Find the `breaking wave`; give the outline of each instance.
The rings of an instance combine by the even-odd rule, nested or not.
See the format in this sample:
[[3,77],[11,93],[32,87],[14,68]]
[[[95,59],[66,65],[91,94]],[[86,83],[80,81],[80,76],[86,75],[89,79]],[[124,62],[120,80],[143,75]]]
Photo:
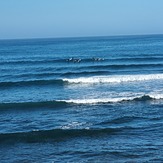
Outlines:
[[[0,88],[17,87],[30,86],[34,86],[51,85],[56,85],[73,84],[92,84],[105,83],[112,84],[116,83],[133,82],[137,82],[153,80],[162,80],[163,78],[163,74],[148,74],[144,75],[116,75],[98,76],[87,77],[71,78],[63,78],[44,80],[37,80],[21,81],[17,81],[13,82],[13,81],[0,82]],[[100,73],[102,73],[101,71]]]
[[163,94],[155,94],[151,95],[142,95],[130,97],[123,97],[111,98],[107,98],[89,99],[79,99],[61,100],[46,101],[34,102],[29,102],[11,103],[0,103],[0,108],[1,110],[12,109],[28,109],[43,108],[43,109],[50,108],[55,109],[63,108],[67,108],[68,105],[89,105],[94,104],[92,105],[99,104],[116,103],[138,101],[143,101],[158,100],[162,100],[163,98]]
[[62,102],[76,104],[93,104],[108,103],[115,103],[129,101],[142,101],[155,100],[159,100],[163,99],[163,94],[158,94],[160,95],[145,95],[139,96],[129,97],[125,97],[109,98],[93,99],[80,99],[64,100],[58,100],[58,102]]
[[104,83],[113,83],[130,82],[145,81],[152,80],[156,80],[163,79],[163,74],[148,74],[144,75],[120,75],[104,76],[99,76],[89,77],[85,78],[87,77],[83,77],[71,79],[66,78],[62,80],[69,83],[79,84],[81,83],[85,84],[89,84]]

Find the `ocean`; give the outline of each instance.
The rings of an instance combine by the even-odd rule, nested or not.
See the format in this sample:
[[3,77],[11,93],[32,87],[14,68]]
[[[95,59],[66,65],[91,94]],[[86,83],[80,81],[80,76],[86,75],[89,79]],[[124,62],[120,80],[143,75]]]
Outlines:
[[61,162],[65,163],[106,162],[126,163],[137,162],[154,162],[163,163],[163,35],[145,35],[143,36],[125,36],[103,37],[69,38],[43,39],[0,40],[0,163],[48,163]]

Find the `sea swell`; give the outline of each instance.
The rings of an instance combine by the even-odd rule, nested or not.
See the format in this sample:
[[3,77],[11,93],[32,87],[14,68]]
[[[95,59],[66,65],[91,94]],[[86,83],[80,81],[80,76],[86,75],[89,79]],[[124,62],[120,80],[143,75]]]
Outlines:
[[10,58],[10,60],[0,61],[0,64],[3,65],[23,65],[28,64],[26,65],[39,64],[47,64],[52,63],[56,64],[61,63],[79,63],[76,61],[79,61],[83,63],[101,62],[117,62],[115,61],[121,62],[142,61],[146,62],[147,61],[155,62],[156,61],[162,61],[163,59],[163,57],[154,56],[142,57],[136,56],[138,57],[130,58],[132,57],[114,58],[98,58],[94,57],[90,58],[86,58],[72,57],[68,58],[64,57],[65,58],[59,58],[57,59],[53,57],[50,58],[50,56],[48,59],[43,57],[34,57],[14,58]]
[[133,102],[140,101],[144,101],[155,100],[159,100],[163,99],[163,94],[158,94],[160,95],[144,95],[129,97],[125,97],[109,98],[93,99],[80,99],[64,100],[56,100],[59,102],[65,102],[71,104],[95,104],[110,103],[117,103],[126,102],[135,101]]
[[142,75],[116,75],[106,76],[102,76],[86,77],[88,78],[84,77],[68,79],[68,78],[63,79],[63,81],[68,82],[70,84],[89,84],[106,83],[114,83],[131,82],[143,81],[156,80],[163,79],[163,74],[146,74]]
[[56,79],[32,80],[24,81],[26,80],[18,81],[13,82],[13,81],[0,82],[0,88],[16,87],[33,86],[53,85],[58,85],[75,84],[97,84],[104,83],[113,84],[118,83],[133,82],[137,82],[155,80],[162,80],[163,78],[163,74],[145,74],[143,75],[116,75],[98,76],[87,77],[71,78],[60,78]]
[[63,107],[67,105],[68,103],[65,101],[57,101],[53,100],[55,101],[46,101],[30,102],[22,102],[16,103],[18,102],[12,103],[0,103],[0,110],[15,109],[23,109],[21,110],[28,109],[42,108],[46,108],[44,109],[48,108]]
[[150,95],[143,95],[128,97],[107,98],[89,99],[79,99],[61,100],[44,101],[34,102],[29,102],[11,103],[0,103],[0,110],[15,109],[27,109],[42,108],[46,109],[47,108],[53,108],[51,109],[58,108],[66,108],[67,106],[74,105],[90,105],[103,104],[107,104],[127,102],[141,102],[156,100],[162,100],[163,98],[163,94],[152,94]]
[[[152,68],[152,69],[155,68],[161,68],[163,65],[162,63],[156,63],[158,64],[154,63],[149,63],[131,64],[125,63],[127,64],[111,64],[107,65],[109,64],[105,65],[104,64],[102,65],[97,65],[85,66],[84,68],[97,70],[106,69],[112,70],[113,69],[117,70],[124,69],[130,69],[128,70],[132,69],[149,68],[147,69]],[[77,69],[82,69],[83,67],[79,68]]]
[[23,81],[19,81],[11,82],[13,81],[9,82],[11,81],[4,82],[0,82],[0,88],[16,87],[20,87],[31,86],[36,86],[51,85],[62,85],[64,84],[62,79],[56,79],[48,80],[44,79],[46,80],[33,80]]
[[9,143],[9,144],[14,143],[24,142],[25,143],[34,143],[45,142],[49,142],[50,140],[55,141],[62,141],[66,139],[69,139],[77,137],[93,137],[107,135],[118,134],[118,132],[120,132],[126,129],[128,129],[128,127],[121,127],[117,128],[113,128],[97,129],[59,129],[36,131],[25,132],[13,133],[4,133],[0,134],[0,144]]

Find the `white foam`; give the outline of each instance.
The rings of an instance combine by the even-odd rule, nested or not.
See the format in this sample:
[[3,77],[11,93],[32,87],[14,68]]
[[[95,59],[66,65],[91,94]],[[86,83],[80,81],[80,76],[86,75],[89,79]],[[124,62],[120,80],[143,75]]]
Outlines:
[[123,101],[132,100],[137,97],[123,97],[125,98],[121,97],[123,98],[109,98],[95,99],[78,99],[64,100],[58,100],[60,101],[68,103],[81,104],[90,104],[105,103],[114,103]]
[[62,80],[69,83],[80,84],[78,83],[88,84],[105,83],[113,83],[130,82],[141,81],[156,80],[163,79],[163,74],[149,74],[145,75],[120,75],[104,76],[99,76],[89,77],[85,78],[87,77],[83,77],[71,79],[66,78]]
[[159,94],[155,93],[153,94],[152,94],[149,96],[153,99],[154,99],[158,100],[163,99],[163,94]]
[[125,96],[127,97],[108,98],[103,98],[99,99],[101,98],[95,99],[78,99],[62,100],[58,100],[59,102],[63,102],[77,104],[91,104],[106,103],[116,103],[124,101],[131,101],[136,99],[140,99],[141,101],[141,98],[145,97],[145,96],[150,98],[154,100],[158,100],[163,99],[163,94],[155,94],[147,95],[143,94],[145,95],[141,95],[129,97]]

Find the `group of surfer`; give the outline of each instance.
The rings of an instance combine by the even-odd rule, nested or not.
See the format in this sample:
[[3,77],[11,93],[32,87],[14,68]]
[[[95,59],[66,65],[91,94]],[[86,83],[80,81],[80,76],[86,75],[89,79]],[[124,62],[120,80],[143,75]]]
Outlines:
[[81,59],[70,58],[65,61],[77,63],[81,62]]
[[95,61],[103,61],[105,59],[101,58],[94,58],[93,56],[92,60]]
[[[82,60],[83,59],[73,58],[73,57],[66,60],[67,62],[80,63]],[[97,58],[93,57],[92,59],[91,57],[91,61],[94,61],[92,62],[97,61],[103,61],[105,59],[101,58]]]

